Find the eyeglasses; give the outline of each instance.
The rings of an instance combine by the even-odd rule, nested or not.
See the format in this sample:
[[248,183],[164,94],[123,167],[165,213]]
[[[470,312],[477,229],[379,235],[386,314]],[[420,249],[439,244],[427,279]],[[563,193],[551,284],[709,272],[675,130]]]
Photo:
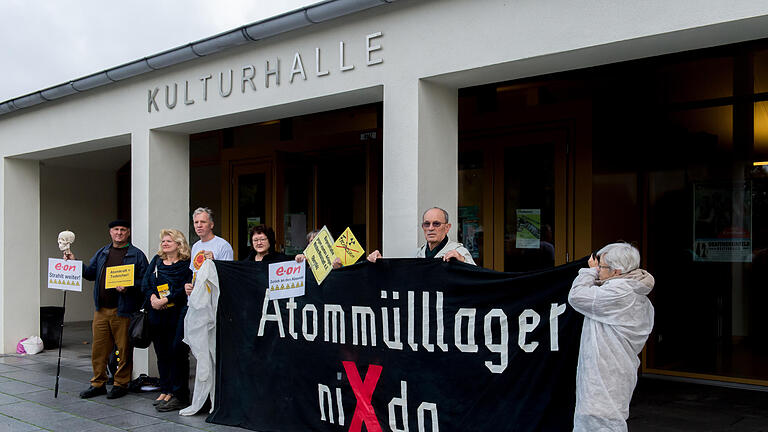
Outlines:
[[444,223],[439,221],[431,221],[433,222],[424,221],[421,226],[422,226],[423,229],[427,229],[431,226],[435,228],[437,228],[441,227]]
[[251,242],[256,243],[263,243],[268,242],[268,239],[266,238],[256,238],[251,240],[253,241]]
[[602,269],[606,269],[610,270],[612,268],[606,265],[598,265],[598,268]]

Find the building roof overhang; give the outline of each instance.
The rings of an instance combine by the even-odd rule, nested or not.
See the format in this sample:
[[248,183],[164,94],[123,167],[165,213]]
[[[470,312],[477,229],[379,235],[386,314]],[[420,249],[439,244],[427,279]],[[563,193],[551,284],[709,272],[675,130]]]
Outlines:
[[228,49],[266,39],[274,36],[348,15],[367,9],[392,3],[398,0],[326,0],[321,2],[253,23],[184,45],[70,81],[21,96],[0,103],[0,116],[110,84],[195,59],[220,52]]

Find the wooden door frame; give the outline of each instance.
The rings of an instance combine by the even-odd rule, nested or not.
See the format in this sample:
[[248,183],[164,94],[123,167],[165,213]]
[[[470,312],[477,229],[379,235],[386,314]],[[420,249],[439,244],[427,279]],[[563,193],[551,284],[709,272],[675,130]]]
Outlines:
[[285,247],[279,240],[284,239],[285,225],[284,227],[285,215],[285,191],[284,187],[285,183],[285,167],[294,162],[289,158],[294,157],[307,165],[312,170],[309,174],[310,178],[309,188],[310,192],[307,198],[307,224],[312,227],[316,226],[317,176],[315,163],[311,161],[306,152],[293,152],[275,151],[274,175],[275,181],[273,190],[275,206],[274,215],[275,213],[274,223],[272,226],[275,231],[275,235],[279,246]]
[[[264,150],[244,148],[222,150],[222,178],[221,229],[222,235],[231,241],[236,257],[239,249],[237,236],[236,217],[237,190],[236,175],[248,173],[247,168],[264,165],[268,166],[266,207],[267,213],[265,224],[272,227],[275,231],[276,239],[282,239],[284,229],[282,219],[284,215],[283,206],[283,185],[284,173],[282,168],[280,152],[273,149],[265,154]],[[331,149],[335,151],[353,146],[361,149],[365,152],[366,174],[365,182],[366,188],[366,232],[355,235],[365,235],[365,246],[369,251],[381,248],[381,233],[382,149],[381,128],[354,132],[354,136],[365,134],[374,137],[354,144],[332,147],[327,144],[319,148],[313,148],[318,138],[294,140],[291,145],[294,149],[299,148],[295,153],[310,160],[315,156]],[[308,223],[313,227],[317,227],[318,172],[316,163],[312,163],[312,205],[307,216]],[[338,135],[321,139],[329,143],[338,140]],[[340,136],[352,135],[345,133]]]
[[[382,167],[383,153],[381,138],[366,143],[366,223],[365,244],[368,254],[374,250],[381,250],[382,200],[381,192],[383,187]],[[381,137],[381,133],[377,131],[377,137]]]
[[504,151],[509,148],[527,145],[547,144],[554,143],[554,180],[554,230],[555,266],[567,263],[567,257],[572,256],[572,248],[573,244],[569,216],[573,214],[568,208],[567,154],[568,138],[568,131],[563,129],[545,129],[543,130],[527,131],[503,135],[498,137],[492,148],[495,164],[493,171],[494,179],[493,196],[493,215],[494,225],[493,241],[494,249],[493,258],[494,268],[500,271],[504,271],[504,213],[505,209],[504,202],[505,197],[504,182],[506,168],[504,164]]
[[225,160],[223,164],[222,175],[222,234],[225,238],[229,238],[232,245],[235,257],[239,257],[239,250],[243,233],[239,233],[237,224],[238,210],[236,205],[237,201],[238,185],[237,179],[239,175],[255,173],[265,173],[265,219],[264,224],[271,226],[276,219],[276,211],[275,194],[273,190],[275,179],[274,161],[272,157],[264,157],[262,158],[238,159]]
[[516,146],[511,140],[528,137],[523,145],[535,142],[551,142],[555,144],[554,155],[555,225],[554,229],[555,265],[561,265],[573,260],[576,230],[574,222],[575,198],[573,159],[570,151],[573,146],[573,122],[558,122],[552,124],[518,127],[509,127],[486,130],[464,135],[461,140],[460,151],[467,151],[472,148],[468,145],[475,140],[483,143],[476,149],[482,151],[484,166],[491,169],[484,169],[483,180],[488,187],[483,188],[483,213],[482,222],[485,228],[483,249],[484,257],[484,267],[501,271],[504,267],[504,162],[503,153],[506,148]]

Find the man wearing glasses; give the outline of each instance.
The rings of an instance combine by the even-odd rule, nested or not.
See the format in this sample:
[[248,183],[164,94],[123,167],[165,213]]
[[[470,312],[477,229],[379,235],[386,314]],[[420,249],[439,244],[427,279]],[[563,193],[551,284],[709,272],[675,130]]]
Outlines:
[[[453,259],[470,264],[476,265],[470,253],[461,243],[455,242],[450,240],[447,235],[451,227],[447,211],[437,207],[434,207],[427,210],[423,215],[422,227],[425,235],[426,243],[417,250],[415,256],[417,258],[442,258],[445,262]],[[376,250],[367,257],[368,261],[373,262],[382,257],[380,252]]]

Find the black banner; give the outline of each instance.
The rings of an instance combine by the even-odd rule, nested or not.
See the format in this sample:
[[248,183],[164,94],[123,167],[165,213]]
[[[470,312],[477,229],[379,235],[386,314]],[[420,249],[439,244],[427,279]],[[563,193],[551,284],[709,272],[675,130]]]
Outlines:
[[546,271],[519,274],[501,273],[455,262],[447,263],[437,259],[387,259],[332,271],[320,287],[308,272],[305,297],[266,301],[267,265],[253,262],[216,262],[220,286],[217,320],[217,369],[214,412],[207,418],[210,422],[264,431],[571,431],[575,394],[575,377],[582,317],[567,305],[567,292],[583,260]]

